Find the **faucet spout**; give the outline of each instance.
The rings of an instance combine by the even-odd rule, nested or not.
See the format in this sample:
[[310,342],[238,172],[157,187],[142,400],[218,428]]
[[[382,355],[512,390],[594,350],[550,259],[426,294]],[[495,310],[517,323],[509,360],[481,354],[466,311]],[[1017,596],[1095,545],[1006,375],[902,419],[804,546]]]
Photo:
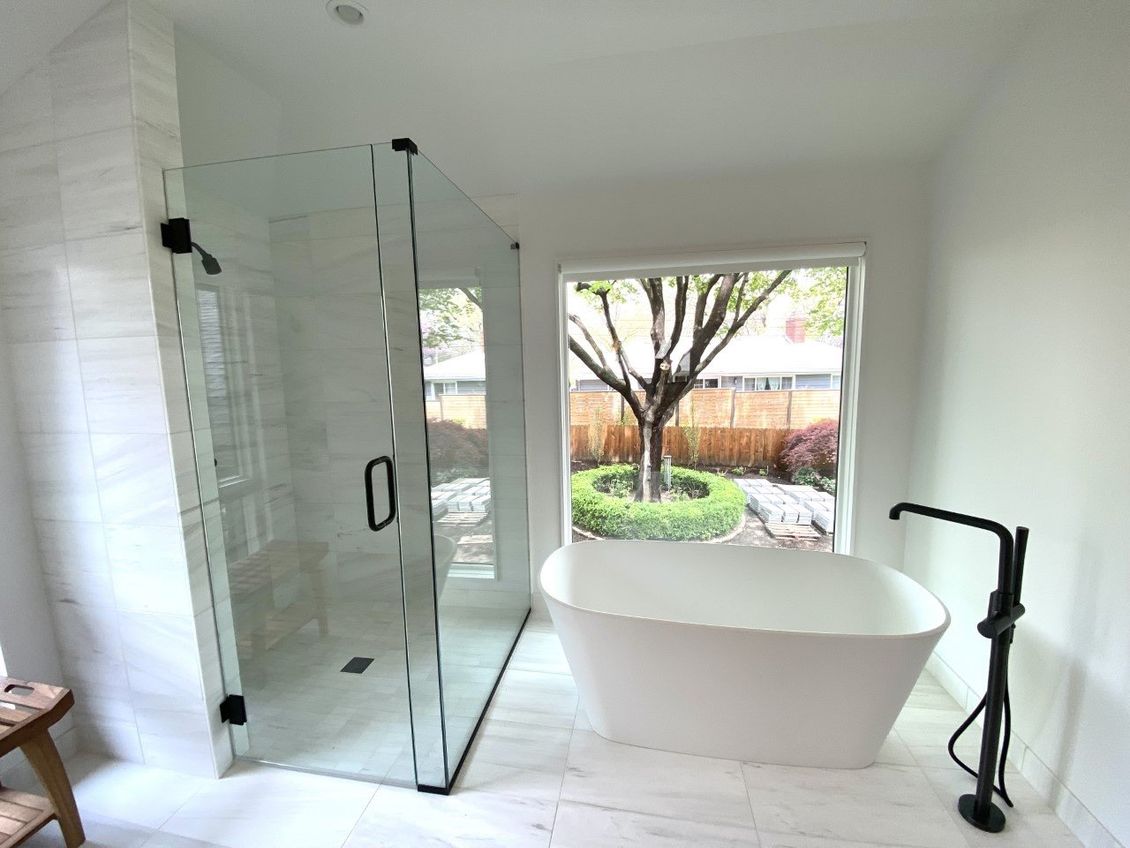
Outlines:
[[1003,593],[1010,593],[1015,591],[1012,581],[1014,541],[1012,533],[1000,523],[987,519],[909,502],[900,502],[892,507],[889,512],[890,519],[897,520],[905,512],[985,530],[994,533],[1000,540],[998,579],[998,590]]

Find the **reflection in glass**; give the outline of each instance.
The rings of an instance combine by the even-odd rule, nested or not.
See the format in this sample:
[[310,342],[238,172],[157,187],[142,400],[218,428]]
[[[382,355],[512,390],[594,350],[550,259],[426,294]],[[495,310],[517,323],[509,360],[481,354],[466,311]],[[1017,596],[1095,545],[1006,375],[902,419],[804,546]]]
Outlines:
[[419,318],[425,364],[423,370],[437,600],[440,667],[449,778],[459,763],[529,609],[529,580],[518,254],[510,237],[423,156],[414,156],[411,169]]

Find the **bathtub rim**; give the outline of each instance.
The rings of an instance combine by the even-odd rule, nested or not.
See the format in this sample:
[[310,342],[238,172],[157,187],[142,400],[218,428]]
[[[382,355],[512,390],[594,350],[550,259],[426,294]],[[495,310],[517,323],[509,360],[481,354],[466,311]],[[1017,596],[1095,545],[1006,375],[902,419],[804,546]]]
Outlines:
[[605,616],[630,621],[638,621],[698,628],[714,631],[732,631],[804,637],[813,637],[862,640],[902,640],[941,637],[951,624],[952,618],[948,608],[937,595],[902,571],[891,566],[861,557],[833,552],[816,551],[796,553],[817,553],[825,556],[844,557],[869,564],[879,569],[886,569],[911,583],[938,605],[942,612],[942,622],[933,628],[905,633],[882,634],[870,633],[848,633],[837,631],[821,631],[760,627],[750,627],[728,624],[715,624],[668,618],[657,618],[618,612],[599,610],[566,602],[547,589],[544,578],[546,569],[552,559],[563,550],[595,542],[633,543],[642,541],[672,545],[711,545],[715,543],[696,541],[627,540],[615,539],[599,539],[567,543],[554,550],[543,562],[538,573],[538,585],[547,604],[555,603],[574,611],[595,616]]

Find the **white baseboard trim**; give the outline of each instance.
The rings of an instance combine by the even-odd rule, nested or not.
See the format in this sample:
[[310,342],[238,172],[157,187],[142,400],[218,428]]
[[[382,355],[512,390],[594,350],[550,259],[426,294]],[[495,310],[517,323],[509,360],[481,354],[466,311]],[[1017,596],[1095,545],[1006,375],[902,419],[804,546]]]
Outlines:
[[[1056,814],[1087,848],[1125,848],[1059,779],[1051,770],[1013,730],[1008,759]],[[925,666],[948,693],[969,713],[983,697],[983,689],[976,689],[968,685],[937,653],[933,653]]]

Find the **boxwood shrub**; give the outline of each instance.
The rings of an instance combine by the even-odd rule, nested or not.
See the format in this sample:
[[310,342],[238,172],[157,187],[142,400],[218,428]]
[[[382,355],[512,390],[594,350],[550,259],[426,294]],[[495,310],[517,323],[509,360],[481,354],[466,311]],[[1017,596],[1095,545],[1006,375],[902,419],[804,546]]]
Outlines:
[[719,475],[677,467],[672,469],[672,488],[692,491],[705,491],[704,497],[666,502],[639,502],[602,491],[622,489],[635,480],[639,469],[630,465],[610,465],[572,474],[572,511],[574,524],[598,537],[646,540],[702,540],[721,536],[733,530],[741,520],[745,506],[745,495],[733,482]]

